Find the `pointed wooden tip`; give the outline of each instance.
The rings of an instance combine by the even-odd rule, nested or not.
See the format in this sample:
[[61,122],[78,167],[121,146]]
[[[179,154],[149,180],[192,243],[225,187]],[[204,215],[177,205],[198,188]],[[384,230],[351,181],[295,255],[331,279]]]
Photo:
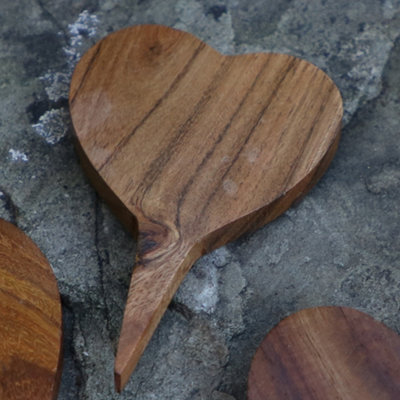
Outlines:
[[143,310],[139,310],[132,308],[131,303],[132,298],[136,298],[136,304],[140,305],[135,295],[137,291],[133,291],[131,286],[128,296],[128,300],[125,311],[116,356],[114,369],[115,387],[118,392],[121,392],[127,383],[141,356],[157,324],[152,327],[152,321],[157,314],[159,306],[158,303],[155,308],[143,313]]
[[115,362],[114,372],[115,378],[115,387],[118,392],[122,391],[128,381],[156,327],[166,307],[164,297],[169,288],[167,287],[158,287],[154,290],[151,283],[156,281],[151,269],[144,268],[143,266],[137,266],[133,272],[122,324]]
[[114,373],[115,390],[119,393],[122,391],[126,383],[127,382],[123,383],[122,380],[122,378],[121,373],[115,370]]
[[117,392],[121,392],[123,390],[127,383],[131,374],[135,368],[146,345],[147,341],[144,342],[137,336],[131,333],[126,329],[126,325],[130,325],[129,322],[124,319],[123,327],[120,338],[116,357],[115,361],[114,374],[115,388]]
[[135,336],[131,337],[128,332],[124,331],[120,338],[120,344],[118,347],[114,369],[114,376],[115,388],[118,393],[122,391],[128,382],[131,375],[137,365],[147,343],[146,339],[140,341],[136,340]]
[[114,368],[115,382],[115,387],[118,392],[123,390],[153,334],[176,290],[190,267],[200,254],[195,253],[191,254],[188,247],[181,248],[177,246],[172,246],[163,255],[145,259],[139,254],[139,261],[133,272],[123,319]]

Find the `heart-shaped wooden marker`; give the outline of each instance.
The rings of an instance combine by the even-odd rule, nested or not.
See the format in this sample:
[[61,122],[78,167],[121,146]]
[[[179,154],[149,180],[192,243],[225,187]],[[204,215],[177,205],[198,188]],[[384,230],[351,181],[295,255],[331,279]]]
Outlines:
[[10,223],[0,220],[0,399],[15,400],[51,400],[56,398],[61,377],[62,321],[60,298],[56,281],[51,268],[46,258],[32,241],[21,231]]
[[259,53],[237,56],[224,56],[190,34],[163,26],[144,25],[121,30],[106,37],[89,50],[78,63],[72,79],[69,101],[73,124],[82,161],[99,192],[106,198],[125,224],[138,230],[137,264],[132,276],[115,366],[116,384],[118,391],[124,386],[178,286],[194,261],[203,254],[224,244],[247,231],[261,226],[278,216],[315,184],[332,159],[338,144],[342,113],[342,103],[339,91],[327,75],[310,63],[288,55]]
[[265,338],[255,354],[250,371],[248,385],[248,400],[267,400],[298,399],[327,400],[332,399],[355,400],[376,400],[380,399],[395,400],[400,399],[400,337],[394,332],[368,315],[354,309],[342,307],[318,307],[300,311],[281,321]]

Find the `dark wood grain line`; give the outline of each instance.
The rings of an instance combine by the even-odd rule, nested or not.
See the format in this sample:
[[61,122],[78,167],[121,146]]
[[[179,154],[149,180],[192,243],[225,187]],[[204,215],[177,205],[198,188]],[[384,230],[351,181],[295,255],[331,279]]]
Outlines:
[[[286,385],[284,385],[284,390],[287,390],[286,387],[290,387],[292,389],[291,392],[298,393],[302,393],[307,392],[307,399],[311,400],[316,399],[315,393],[308,383],[309,383],[305,374],[309,371],[305,371],[301,364],[301,360],[292,352],[288,352],[284,355],[289,358],[283,362],[290,378]],[[282,361],[282,357],[283,349],[293,348],[293,343],[290,343],[289,338],[284,335],[279,335],[277,341],[279,344],[279,350],[276,356]],[[279,331],[281,327],[278,326],[277,328]],[[287,323],[288,320],[283,321]]]
[[76,89],[74,94],[72,98],[70,100],[70,106],[72,106],[73,105],[75,100],[78,93],[81,89],[89,73],[93,67],[95,59],[97,58],[100,53],[101,48],[104,41],[100,41],[97,45],[98,47],[94,54],[90,60],[82,78],[77,89]]
[[[41,292],[45,294],[51,299],[54,294],[54,289],[53,282],[51,277],[47,276],[47,272],[42,264],[32,259],[24,260],[24,262],[30,263],[32,270],[32,275],[28,276],[22,272],[17,268],[14,268],[12,271],[13,277],[32,285],[36,285],[36,289],[40,290]],[[8,272],[11,271],[10,270],[0,265],[0,274],[2,270]],[[12,260],[7,260],[8,266],[13,266],[14,264]],[[45,281],[49,283],[49,285],[44,284]],[[6,260],[1,259],[2,262]],[[39,276],[42,275],[42,277]]]
[[[400,343],[398,335],[370,316],[345,307],[321,307],[316,309],[304,310],[280,322],[265,338],[257,351],[253,361],[249,378],[249,400],[275,399],[345,399],[398,399],[400,391],[398,376],[398,355],[400,348]],[[332,343],[330,338],[334,333],[335,337]],[[395,353],[388,356],[388,350]]]
[[176,77],[168,88],[162,96],[158,99],[154,105],[146,114],[142,119],[134,128],[131,132],[120,140],[116,145],[113,151],[103,162],[99,167],[97,171],[101,171],[107,164],[113,160],[118,153],[135,134],[140,127],[145,123],[154,112],[174,91],[178,86],[179,83],[188,72],[193,64],[195,60],[200,53],[205,47],[205,43],[201,42],[196,48],[188,62],[184,66],[180,73]]
[[[43,294],[48,295],[43,298],[36,304],[28,299],[24,301],[18,294],[14,293],[9,289],[3,288],[5,287],[0,288],[0,293],[11,298],[16,301],[20,305],[30,309],[36,311],[43,317],[54,324],[59,326],[59,323],[49,315],[45,312],[48,311],[41,308],[45,300],[46,301],[52,303],[57,303],[58,299],[54,297],[54,289],[53,292],[53,297],[49,291],[47,293],[42,287],[36,286],[35,288]],[[32,284],[27,279],[25,283]],[[16,282],[16,285],[20,283]]]
[[[154,255],[153,253],[162,248],[166,243],[162,241],[156,239],[156,235],[168,235],[169,232],[171,232],[171,228],[148,215],[144,215],[145,219],[152,224],[152,230],[142,231],[141,230],[138,242],[138,248],[137,253],[143,266],[147,266],[145,265],[151,263],[166,255],[163,253]],[[178,236],[173,242],[174,248],[179,247],[182,242],[182,238],[179,230],[173,232]],[[158,232],[156,227],[161,227]],[[146,255],[146,259],[142,258]],[[149,257],[148,256],[149,254],[153,254]]]
[[[300,359],[292,352],[284,350],[293,348],[286,335],[281,334],[281,331],[285,331],[285,326],[290,319],[285,319],[279,325],[274,328],[274,340],[262,344],[259,350],[266,361],[261,364],[273,365],[273,375],[269,379],[272,381],[278,381],[281,385],[274,385],[270,388],[274,390],[274,398],[285,399],[293,399],[298,400],[303,399],[306,394],[308,400],[319,399],[309,382],[308,370],[304,370]],[[303,331],[301,336],[299,336],[298,341],[305,338],[309,344],[308,348],[314,348],[319,357],[319,353],[315,347],[311,337],[305,336]],[[258,399],[263,399],[265,395],[265,387],[261,386],[257,393],[259,395]],[[254,380],[262,385],[264,383],[258,379]],[[293,394],[300,393],[299,398]]]
[[328,90],[325,97],[324,96],[324,101],[321,102],[318,113],[316,113],[312,123],[311,128],[308,133],[305,139],[302,143],[301,148],[299,152],[291,166],[290,170],[286,178],[283,187],[286,192],[289,183],[298,166],[302,156],[304,154],[304,150],[307,146],[314,132],[317,123],[321,118],[326,107],[329,98],[330,98],[331,94],[334,89],[335,88],[331,85]]
[[[0,289],[0,292],[11,299],[15,301],[18,306],[25,308],[29,311],[25,314],[30,314],[33,312],[37,313],[40,319],[45,320],[49,323],[57,327],[60,327],[60,323],[50,316],[49,314],[45,313],[43,309],[38,305],[36,305],[31,302],[27,301],[23,301],[19,296],[12,292],[4,289]],[[45,300],[56,303],[57,299],[50,298]],[[10,309],[9,306],[8,304],[7,308]],[[35,325],[39,326],[38,324]],[[4,318],[4,316],[1,317]],[[1,310],[1,305],[0,308]]]
[[[159,176],[161,171],[166,166],[172,155],[174,149],[190,131],[193,122],[197,116],[201,114],[214,92],[219,87],[215,84],[220,81],[219,77],[224,74],[231,65],[231,59],[225,59],[220,67],[216,72],[211,81],[198,102],[194,107],[193,111],[180,128],[175,136],[171,139],[166,148],[161,151],[148,168],[145,179],[139,184],[135,194],[141,192],[142,188],[144,188],[141,198],[144,199],[146,194],[151,188],[154,183]],[[131,199],[132,202],[135,195]]]
[[234,120],[237,116],[240,110],[259,81],[261,75],[265,70],[271,59],[268,57],[261,67],[259,71],[256,75],[250,87],[248,88],[239,104],[234,111],[228,122],[223,129],[219,135],[212,148],[208,151],[203,159],[196,169],[195,173],[193,175],[185,186],[182,191],[179,195],[177,206],[176,217],[175,221],[178,228],[180,227],[180,209],[183,202],[187,193],[194,182],[196,177],[200,176],[200,171],[203,169],[207,162],[214,153],[217,147],[222,141],[231,127]]
[[398,374],[399,378],[396,382],[387,371],[385,366],[379,358],[377,358],[377,354],[371,350],[370,343],[374,341],[382,342],[389,341],[386,334],[389,333],[393,336],[394,332],[388,330],[386,326],[380,322],[374,320],[368,316],[373,321],[381,326],[381,329],[378,336],[375,332],[373,337],[362,325],[360,330],[360,321],[355,321],[355,318],[347,315],[346,309],[341,308],[343,318],[348,326],[348,330],[354,343],[359,343],[359,346],[362,346],[362,353],[366,355],[365,362],[365,367],[367,367],[369,373],[373,374],[382,387],[386,389],[389,393],[400,393],[400,371]]
[[[287,393],[286,388],[288,387],[295,388],[295,392],[301,392],[300,389],[296,383],[294,375],[291,372],[291,368],[288,368],[287,364],[283,360],[281,356],[281,347],[286,348],[287,344],[283,342],[281,337],[280,342],[276,343],[269,343],[268,349],[263,346],[261,348],[262,355],[266,361],[273,364],[277,367],[275,371],[279,371],[279,380],[286,384],[273,388],[279,391],[275,393],[282,399],[287,399]],[[291,357],[291,361],[290,365],[296,365],[297,361],[295,357]],[[261,388],[261,391],[257,391],[264,397],[263,389],[265,388]],[[294,368],[298,371],[299,371],[299,368]]]
[[[297,111],[298,107],[297,105],[298,104],[302,104],[304,100],[307,96],[307,92],[304,92],[297,104],[296,104],[293,104],[290,110],[286,115],[286,119],[290,121],[293,114]],[[289,129],[290,125],[286,125],[286,126],[282,132],[278,139],[278,149],[284,142],[284,140]],[[298,81],[296,86],[294,86],[293,91],[294,91],[297,86],[300,86],[304,84],[302,81]],[[302,72],[306,72],[304,71],[311,66],[305,64]],[[314,70],[314,74],[317,73],[318,70]],[[281,117],[282,113],[280,113]]]
[[266,101],[265,105],[259,113],[256,119],[256,123],[252,126],[245,138],[243,142],[240,146],[233,159],[229,166],[222,176],[219,182],[215,185],[208,198],[197,217],[201,217],[209,206],[212,200],[215,196],[223,181],[232,168],[239,157],[244,147],[248,142],[252,136],[256,129],[259,123],[272,101],[279,89],[279,88],[284,81],[287,76],[287,74],[294,66],[299,60],[293,57],[289,63],[287,67],[282,72],[278,82]]
[[[319,364],[321,366],[320,368],[324,376],[324,380],[329,381],[330,390],[332,394],[336,394],[337,398],[340,398],[340,393],[336,384],[336,380],[334,375],[332,375],[330,369],[326,367],[329,363],[325,358],[321,353],[316,344],[318,341],[316,342],[309,331],[304,328],[300,337],[304,343],[307,343],[306,347],[312,358],[315,365]],[[297,357],[293,357],[291,358],[298,361],[295,363],[291,363],[291,368],[296,371],[298,371],[299,376],[301,377],[306,389],[312,394],[313,390],[311,383],[307,378],[304,373],[304,369],[298,364],[301,360]],[[297,365],[297,367],[293,369],[293,365]]]

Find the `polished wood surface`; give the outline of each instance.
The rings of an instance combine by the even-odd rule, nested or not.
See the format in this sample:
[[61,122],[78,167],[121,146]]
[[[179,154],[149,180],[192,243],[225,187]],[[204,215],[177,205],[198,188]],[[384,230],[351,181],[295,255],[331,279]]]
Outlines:
[[248,400],[289,400],[294,399],[321,400],[400,400],[400,338],[396,333],[367,315],[354,309],[339,307],[318,307],[300,311],[290,316],[277,325],[265,338],[256,353],[250,371],[248,383]]
[[62,322],[60,298],[56,281],[51,268],[45,257],[33,242],[21,231],[10,223],[0,220],[0,399],[9,400],[47,400],[56,399],[59,385],[61,372]]
[[119,391],[124,386],[178,286],[194,261],[203,254],[236,238],[244,232],[261,226],[279,215],[311,188],[326,169],[337,148],[342,115],[342,101],[338,90],[328,76],[312,64],[288,55],[259,53],[236,56],[224,56],[190,34],[163,26],[143,25],[116,32],[103,39],[87,52],[78,63],[72,79],[69,99],[72,119],[82,163],[95,186],[126,225],[137,233],[138,243],[136,266],[133,272],[115,364],[116,387]]

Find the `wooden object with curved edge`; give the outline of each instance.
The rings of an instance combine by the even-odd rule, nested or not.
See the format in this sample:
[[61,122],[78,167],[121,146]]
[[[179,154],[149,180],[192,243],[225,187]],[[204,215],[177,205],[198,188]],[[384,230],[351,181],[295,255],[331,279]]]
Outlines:
[[118,31],[101,40],[82,57],[73,74],[69,98],[71,115],[82,162],[97,189],[108,201],[126,225],[133,229],[137,227],[138,245],[136,267],[133,271],[115,364],[115,375],[117,391],[123,388],[177,288],[194,261],[203,254],[236,238],[243,233],[261,226],[275,218],[312,187],[328,166],[338,145],[342,114],[342,101],[338,90],[328,76],[312,64],[288,55],[260,53],[235,56],[224,56],[190,34],[163,26],[141,25]]
[[51,268],[46,258],[32,241],[21,231],[10,223],[0,219],[0,399],[15,400],[54,400],[57,396],[61,375],[62,353],[62,318],[60,298],[56,281]]
[[400,337],[394,332],[368,315],[354,309],[342,307],[316,307],[298,312],[281,321],[265,338],[255,354],[250,370],[248,384],[248,400],[270,400],[293,399],[326,400],[334,399],[349,400],[400,400]]

